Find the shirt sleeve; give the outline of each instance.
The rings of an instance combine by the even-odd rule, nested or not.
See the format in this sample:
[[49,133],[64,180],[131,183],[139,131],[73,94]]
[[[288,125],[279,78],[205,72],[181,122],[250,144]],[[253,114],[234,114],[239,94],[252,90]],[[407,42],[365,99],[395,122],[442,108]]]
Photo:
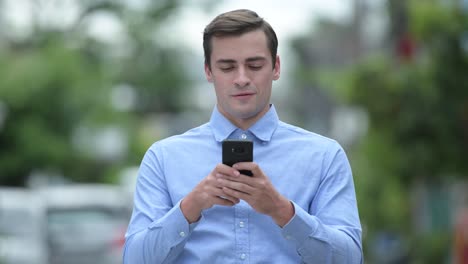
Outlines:
[[348,160],[342,148],[336,143],[336,150],[329,150],[325,156],[322,170],[321,182],[316,194],[309,208],[302,208],[293,202],[295,210],[295,214],[288,224],[284,226],[282,232],[285,239],[289,240],[296,245],[297,251],[300,255],[304,263],[315,263],[338,264],[348,263],[357,264],[363,263],[361,240],[361,228],[359,219],[354,187],[351,170]]
[[180,201],[174,205],[171,200],[167,191],[161,167],[161,156],[156,154],[156,149],[150,148],[145,155],[141,164],[137,181],[134,199],[134,210],[127,231],[123,259],[125,264],[142,263],[140,264],[172,263],[175,258],[181,253],[187,240],[197,223],[189,224],[185,218],[180,208]]

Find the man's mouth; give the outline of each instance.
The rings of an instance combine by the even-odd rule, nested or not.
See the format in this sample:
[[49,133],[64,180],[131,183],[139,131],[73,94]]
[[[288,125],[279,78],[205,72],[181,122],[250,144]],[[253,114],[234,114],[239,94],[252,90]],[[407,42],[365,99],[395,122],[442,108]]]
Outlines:
[[239,99],[251,97],[249,96],[252,96],[256,94],[253,92],[241,92],[243,93],[238,93],[233,95],[234,98],[239,98]]

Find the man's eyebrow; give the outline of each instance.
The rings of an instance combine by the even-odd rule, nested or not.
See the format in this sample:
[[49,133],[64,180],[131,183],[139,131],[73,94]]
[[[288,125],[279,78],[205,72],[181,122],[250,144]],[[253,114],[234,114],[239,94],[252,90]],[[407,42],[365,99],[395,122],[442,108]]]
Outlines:
[[[261,61],[265,61],[266,59],[265,57],[261,56],[256,56],[254,57],[250,57],[246,59],[246,62],[252,62]],[[237,63],[237,61],[233,59],[220,59],[216,61],[216,64],[224,64],[222,63],[229,64],[233,64]]]
[[267,59],[265,57],[261,56],[254,56],[256,57],[251,57],[246,59],[247,62],[264,61]]
[[216,61],[216,64],[220,64],[224,63],[228,64],[229,63],[236,63],[236,61],[232,59],[220,59]]

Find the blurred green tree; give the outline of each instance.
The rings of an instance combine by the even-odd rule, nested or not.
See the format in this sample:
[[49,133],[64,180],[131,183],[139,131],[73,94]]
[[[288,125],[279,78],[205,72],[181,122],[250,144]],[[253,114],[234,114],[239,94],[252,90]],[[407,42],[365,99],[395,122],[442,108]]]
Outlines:
[[[133,164],[141,159],[142,151],[141,142],[136,137],[143,116],[156,112],[177,112],[181,110],[181,99],[188,81],[182,65],[184,53],[164,43],[159,28],[179,7],[179,0],[150,1],[134,5],[127,1],[93,1],[87,0],[65,1],[36,0],[28,1],[31,13],[25,12],[25,16],[31,15],[29,28],[21,29],[7,18],[7,1],[0,2],[0,99],[0,185],[22,186],[33,171],[55,172],[75,181],[91,181],[96,182],[108,180],[108,176],[127,163]],[[81,139],[79,131],[97,131],[108,126],[117,126],[129,137],[119,138],[127,141],[129,151],[113,160],[98,158],[93,151],[86,151],[83,145],[93,145],[97,139]],[[110,18],[119,28],[117,39],[108,39],[106,32],[100,32],[101,36],[90,35],[90,25],[102,22],[101,17]],[[119,100],[128,100],[131,95],[136,99],[133,105],[122,110],[112,101],[119,87],[124,87]],[[58,11],[69,12],[74,19],[66,20]]]
[[[367,136],[353,152],[353,158],[362,218],[368,230],[369,238],[376,230],[384,230],[399,234],[407,238],[412,243],[409,247],[414,263],[445,263],[449,253],[449,244],[450,228],[446,226],[434,233],[421,235],[414,229],[417,211],[423,208],[413,208],[411,191],[420,183],[441,186],[451,178],[468,178],[468,165],[465,154],[468,146],[468,12],[456,1],[435,1],[388,1],[392,27],[391,34],[392,52],[378,58],[373,58],[357,66],[348,80],[347,94],[350,103],[362,106],[368,111],[370,127]],[[446,217],[448,222],[448,215],[438,217]],[[367,246],[373,243],[369,240]]]
[[[365,256],[370,263],[383,263],[371,252],[381,234],[390,234],[398,241],[401,258],[411,258],[412,263],[446,263],[449,254],[450,226],[448,197],[441,191],[437,192],[426,186],[437,186],[441,190],[448,181],[468,177],[468,165],[465,153],[468,147],[468,11],[461,1],[415,0],[404,1],[390,0],[385,2],[385,7],[390,19],[385,41],[379,53],[373,52],[364,57],[353,49],[361,44],[355,35],[361,32],[359,23],[351,22],[345,24],[324,20],[312,35],[296,39],[293,43],[301,59],[306,61],[296,72],[302,90],[298,98],[308,102],[312,101],[311,96],[303,92],[313,87],[332,97],[331,101],[364,108],[368,115],[368,130],[366,135],[346,147],[352,164],[363,228]],[[414,199],[425,199],[416,193],[421,185],[432,198],[423,203],[427,208],[418,208]],[[430,222],[437,218],[439,223],[426,224],[421,222],[421,212],[432,215],[424,221]],[[316,115],[318,111],[308,105],[303,112],[309,111],[309,115]],[[361,4],[367,1],[353,1]]]
[[[468,145],[468,74],[468,41],[467,36],[468,14],[460,8],[443,6],[437,0],[430,4],[426,2],[409,1],[408,11],[410,24],[409,33],[419,47],[411,61],[402,60],[402,54],[397,50],[393,58],[368,63],[356,68],[352,81],[351,101],[363,106],[368,110],[371,123],[371,130],[385,137],[383,141],[394,145],[399,161],[394,167],[399,170],[395,175],[405,183],[409,183],[416,177],[435,179],[449,175],[468,176],[468,165],[464,156]],[[377,155],[372,159],[381,160]]]

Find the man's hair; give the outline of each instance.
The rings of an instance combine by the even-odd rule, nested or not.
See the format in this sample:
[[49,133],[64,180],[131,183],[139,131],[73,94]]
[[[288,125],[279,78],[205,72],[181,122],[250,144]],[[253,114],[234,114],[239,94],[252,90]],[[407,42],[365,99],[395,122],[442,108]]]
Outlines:
[[203,35],[203,43],[205,62],[211,70],[211,62],[210,62],[212,50],[212,41],[213,37],[235,36],[239,36],[245,33],[261,29],[265,34],[267,38],[267,44],[271,53],[273,68],[275,67],[278,43],[276,34],[271,25],[262,18],[255,12],[247,9],[238,9],[240,10],[235,10],[221,14],[216,17],[205,27]]

